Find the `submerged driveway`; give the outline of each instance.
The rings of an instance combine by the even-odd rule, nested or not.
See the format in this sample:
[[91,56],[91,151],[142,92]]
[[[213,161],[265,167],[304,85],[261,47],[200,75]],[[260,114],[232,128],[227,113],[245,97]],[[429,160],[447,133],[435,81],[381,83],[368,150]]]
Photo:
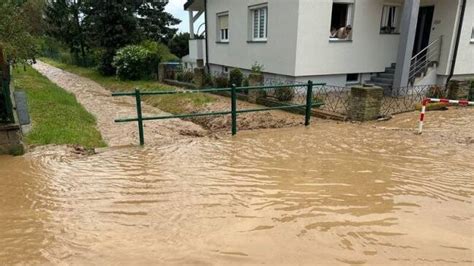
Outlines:
[[[83,105],[85,109],[96,117],[97,121],[97,126],[106,142],[110,146],[121,146],[138,144],[138,129],[136,123],[114,123],[114,119],[121,117],[136,117],[135,99],[131,97],[112,97],[111,92],[92,80],[76,75],[52,66],[48,64],[39,61],[32,66],[43,75],[62,88],[75,95],[79,103]],[[165,121],[145,123],[145,136],[147,144],[162,144],[171,143],[179,139],[188,138],[186,135],[202,135],[206,134],[206,130],[199,126],[191,122],[180,120],[167,120]],[[163,115],[169,114],[154,107],[144,104],[143,107],[144,114]]]

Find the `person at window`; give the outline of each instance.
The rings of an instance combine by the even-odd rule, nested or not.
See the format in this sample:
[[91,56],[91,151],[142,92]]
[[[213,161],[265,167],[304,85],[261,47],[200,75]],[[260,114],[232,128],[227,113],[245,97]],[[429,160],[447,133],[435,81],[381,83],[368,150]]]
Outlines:
[[348,26],[342,27],[337,30],[334,36],[334,38],[341,39],[348,39],[350,37],[352,30],[352,26],[350,25],[346,25]]

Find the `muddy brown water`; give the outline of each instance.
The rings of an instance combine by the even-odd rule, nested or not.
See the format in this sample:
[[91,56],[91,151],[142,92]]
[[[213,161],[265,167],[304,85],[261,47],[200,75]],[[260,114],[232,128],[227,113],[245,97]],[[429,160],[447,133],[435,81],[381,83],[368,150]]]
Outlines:
[[111,149],[93,156],[75,157],[54,149],[37,151],[22,157],[0,157],[0,264],[173,264],[379,264],[473,264],[473,203],[474,113],[472,109],[428,114],[426,135],[416,136],[407,129],[416,126],[416,114],[401,116],[387,123],[339,124],[320,121],[311,127],[241,132],[237,137],[182,139],[168,145]]

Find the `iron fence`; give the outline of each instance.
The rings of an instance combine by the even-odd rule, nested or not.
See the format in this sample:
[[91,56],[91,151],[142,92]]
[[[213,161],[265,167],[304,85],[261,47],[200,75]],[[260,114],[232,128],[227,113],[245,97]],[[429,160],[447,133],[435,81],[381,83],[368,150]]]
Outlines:
[[419,104],[426,98],[446,98],[448,94],[448,88],[443,85],[423,85],[421,86],[412,86],[392,89],[390,95],[384,97],[382,101],[381,114],[383,116],[388,116],[401,113],[413,111],[416,109],[417,104]]

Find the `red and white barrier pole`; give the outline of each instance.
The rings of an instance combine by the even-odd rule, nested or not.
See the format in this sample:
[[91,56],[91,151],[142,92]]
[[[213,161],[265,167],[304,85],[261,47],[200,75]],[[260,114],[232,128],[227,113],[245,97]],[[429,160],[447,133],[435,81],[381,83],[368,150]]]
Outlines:
[[442,99],[432,98],[428,98],[423,100],[422,105],[420,117],[419,127],[418,130],[418,134],[422,134],[424,122],[424,120],[426,112],[426,108],[427,104],[431,102],[435,102],[451,104],[457,104],[462,106],[466,106],[473,105],[474,107],[474,101],[462,100],[456,100]]

